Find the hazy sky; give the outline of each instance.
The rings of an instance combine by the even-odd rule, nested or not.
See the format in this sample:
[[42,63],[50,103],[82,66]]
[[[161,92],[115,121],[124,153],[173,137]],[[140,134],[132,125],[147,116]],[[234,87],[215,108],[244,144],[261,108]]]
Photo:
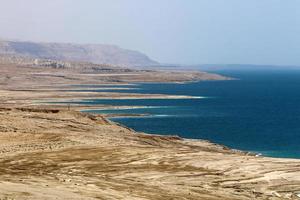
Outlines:
[[240,63],[263,64],[279,64],[300,65],[300,0],[0,0],[0,38],[6,38],[39,41],[116,44],[122,47],[141,51],[147,54],[152,58],[161,62],[170,63],[195,64],[214,63]]

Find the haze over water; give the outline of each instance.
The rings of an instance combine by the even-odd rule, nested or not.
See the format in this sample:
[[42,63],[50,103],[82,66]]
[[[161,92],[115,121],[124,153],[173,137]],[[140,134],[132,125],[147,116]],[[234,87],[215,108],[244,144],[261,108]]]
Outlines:
[[113,118],[112,120],[121,123],[138,131],[161,134],[176,134],[184,138],[205,139],[217,143],[226,145],[232,148],[261,153],[266,156],[300,158],[300,70],[280,70],[270,71],[224,71],[220,73],[234,77],[239,78],[239,80],[227,81],[219,81],[192,83],[186,84],[141,84],[137,90],[131,92],[146,93],[154,93],[188,95],[206,97],[199,99],[157,100],[93,100],[90,102],[81,102],[85,104],[106,104],[115,105],[150,106],[150,108],[122,110],[92,111],[90,112],[111,113],[146,113],[152,115],[147,117],[137,117]]

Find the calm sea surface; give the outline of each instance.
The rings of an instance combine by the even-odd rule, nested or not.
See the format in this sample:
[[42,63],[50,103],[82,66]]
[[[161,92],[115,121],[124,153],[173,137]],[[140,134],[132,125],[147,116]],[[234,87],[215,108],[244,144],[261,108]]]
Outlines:
[[[182,137],[187,138],[205,139],[217,143],[226,145],[232,148],[261,153],[266,156],[300,158],[300,71],[294,70],[285,71],[277,70],[275,71],[221,71],[220,73],[237,78],[240,80],[203,82],[184,84],[143,84],[132,86],[123,86],[136,88],[130,92],[142,93],[188,95],[202,97],[198,99],[162,100],[99,100],[93,99],[81,102],[83,104],[104,104],[115,105],[148,106],[147,108],[139,109],[113,110],[94,110],[88,112],[105,113],[145,113],[151,115],[147,117],[114,118],[111,120],[121,123],[138,131],[161,134],[176,134]],[[129,92],[127,90],[121,91],[122,92]]]

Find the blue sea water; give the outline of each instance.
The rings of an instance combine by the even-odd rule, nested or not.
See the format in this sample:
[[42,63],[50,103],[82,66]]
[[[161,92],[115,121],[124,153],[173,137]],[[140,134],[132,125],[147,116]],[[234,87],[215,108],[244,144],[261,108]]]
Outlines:
[[[185,138],[203,139],[228,146],[232,148],[261,153],[266,156],[279,157],[300,158],[300,70],[285,70],[263,71],[221,71],[218,73],[237,78],[237,80],[227,81],[213,81],[182,84],[142,84],[131,86],[136,89],[129,91],[139,93],[168,94],[200,96],[205,98],[193,99],[156,99],[106,100],[94,99],[76,103],[90,104],[128,105],[133,106],[148,106],[147,108],[135,109],[113,110],[94,110],[88,112],[105,113],[143,113],[150,114],[150,116],[144,117],[112,118],[112,120],[123,124],[136,130],[149,133],[178,135]],[[127,90],[121,90],[121,92],[130,92]]]

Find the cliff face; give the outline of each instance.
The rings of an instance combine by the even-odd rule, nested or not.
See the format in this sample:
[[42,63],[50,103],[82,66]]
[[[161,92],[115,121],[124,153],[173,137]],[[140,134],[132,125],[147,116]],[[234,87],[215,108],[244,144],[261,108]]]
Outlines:
[[8,41],[0,41],[0,54],[5,55],[11,55],[24,56],[34,58],[49,59],[58,60],[73,61],[90,62],[98,64],[130,65],[135,66],[153,65],[157,65],[158,63],[152,60],[147,56],[139,52],[120,48],[116,46],[110,45],[90,44],[82,45],[78,44],[56,43],[38,43],[30,42]]

